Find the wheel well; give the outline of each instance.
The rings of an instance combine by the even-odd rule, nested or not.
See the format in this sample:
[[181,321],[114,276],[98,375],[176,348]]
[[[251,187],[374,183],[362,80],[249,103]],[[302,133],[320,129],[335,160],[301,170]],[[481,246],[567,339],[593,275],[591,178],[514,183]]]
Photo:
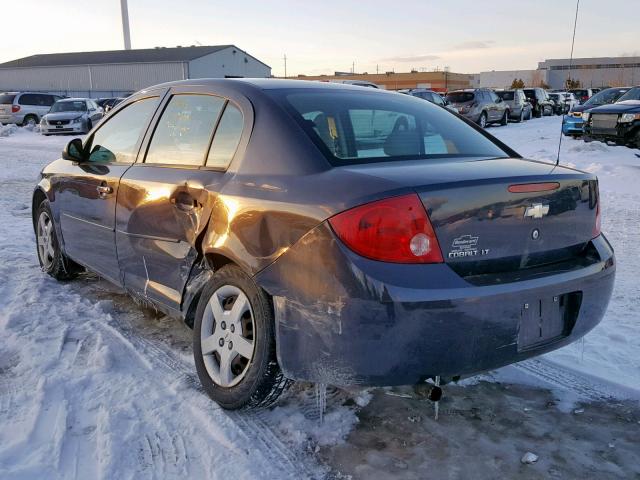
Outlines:
[[29,113],[31,114],[26,114],[23,119],[23,124],[28,118],[33,117],[35,119],[36,123],[37,123],[39,119],[37,114],[35,114]]
[[42,190],[38,189],[34,192],[32,202],[32,218],[35,226],[36,217],[35,219],[35,216],[37,207],[47,198],[45,194]]
[[228,264],[236,264],[231,259],[221,254],[215,253],[206,253],[205,257],[210,268],[214,271],[219,269]]

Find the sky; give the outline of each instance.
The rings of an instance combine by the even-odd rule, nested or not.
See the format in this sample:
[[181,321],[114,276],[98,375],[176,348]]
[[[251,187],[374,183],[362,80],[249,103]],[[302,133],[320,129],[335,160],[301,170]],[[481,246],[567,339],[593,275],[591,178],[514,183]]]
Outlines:
[[[452,72],[471,73],[490,70],[534,69],[546,58],[569,58],[576,0],[405,0],[401,2],[374,0],[363,1],[341,0],[304,1],[282,0],[128,0],[132,48],[233,44],[271,66],[273,75],[284,76],[284,54],[287,58],[287,75],[331,74],[335,71],[373,72],[423,70],[448,67]],[[4,41],[0,44],[0,63],[34,54],[121,49],[123,45],[119,0],[2,0]],[[574,57],[640,55],[640,32],[637,22],[640,0],[580,0]]]

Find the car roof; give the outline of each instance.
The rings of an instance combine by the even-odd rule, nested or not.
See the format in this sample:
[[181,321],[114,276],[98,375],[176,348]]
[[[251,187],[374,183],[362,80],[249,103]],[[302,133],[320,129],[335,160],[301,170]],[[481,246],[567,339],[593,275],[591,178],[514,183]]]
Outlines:
[[77,97],[75,98],[64,98],[57,101],[62,102],[79,101],[83,101],[92,100],[88,98],[83,98]]

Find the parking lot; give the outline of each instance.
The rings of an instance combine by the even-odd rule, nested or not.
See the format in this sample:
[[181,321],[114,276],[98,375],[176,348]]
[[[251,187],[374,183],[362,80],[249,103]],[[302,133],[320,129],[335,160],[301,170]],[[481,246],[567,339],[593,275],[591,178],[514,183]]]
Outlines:
[[[225,412],[207,400],[195,376],[191,356],[191,331],[184,325],[144,307],[94,275],[84,274],[79,281],[60,285],[42,274],[38,266],[31,223],[31,194],[37,174],[44,165],[57,157],[70,137],[44,137],[31,129],[3,127],[0,143],[1,160],[0,221],[11,227],[0,230],[0,327],[6,340],[0,347],[0,468],[6,478],[47,477],[51,471],[64,476],[126,478],[202,478],[214,463],[220,475],[241,473],[239,478],[429,478],[435,475],[447,478],[631,478],[640,475],[640,412],[637,401],[640,395],[640,334],[637,275],[640,265],[636,250],[640,205],[640,160],[633,149],[564,138],[560,163],[598,173],[602,198],[603,230],[617,250],[618,270],[615,292],[604,321],[582,341],[542,357],[444,387],[445,396],[439,404],[439,419],[434,420],[435,408],[420,387],[344,391],[329,389],[324,423],[320,422],[313,385],[297,385],[277,407],[259,413]],[[515,124],[488,127],[488,131],[526,157],[555,162],[561,125],[559,115]],[[520,462],[528,451],[539,457],[533,465]]]

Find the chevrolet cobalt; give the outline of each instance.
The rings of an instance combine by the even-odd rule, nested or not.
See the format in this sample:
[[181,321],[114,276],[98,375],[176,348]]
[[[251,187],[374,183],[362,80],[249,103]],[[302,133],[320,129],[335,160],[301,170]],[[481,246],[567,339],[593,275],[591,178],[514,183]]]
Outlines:
[[72,139],[58,159],[44,168],[33,195],[33,220],[41,269],[58,280],[68,280],[84,269],[92,270],[138,298],[192,326],[195,367],[205,390],[226,409],[261,406],[273,402],[293,379],[337,385],[394,385],[415,383],[436,376],[452,378],[502,366],[556,349],[583,336],[602,319],[614,285],[614,251],[600,230],[600,203],[596,176],[578,170],[521,158],[516,152],[464,118],[423,100],[391,92],[331,83],[263,79],[259,80],[193,80],[164,84],[138,92],[118,105],[84,140]]

